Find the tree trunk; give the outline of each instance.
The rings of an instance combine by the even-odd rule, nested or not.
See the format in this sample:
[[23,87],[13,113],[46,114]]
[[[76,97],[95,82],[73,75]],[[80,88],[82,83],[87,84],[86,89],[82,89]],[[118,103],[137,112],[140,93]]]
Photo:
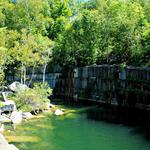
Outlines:
[[22,63],[21,68],[21,84],[23,84],[23,71],[24,73],[23,69],[24,71],[23,65]]
[[43,84],[45,81],[45,77],[47,65],[46,63],[43,68]]
[[32,72],[31,78],[28,84],[28,88],[32,82],[34,75],[34,69],[33,67]]
[[24,80],[24,84],[26,84],[26,67],[24,65],[24,77],[23,75]]

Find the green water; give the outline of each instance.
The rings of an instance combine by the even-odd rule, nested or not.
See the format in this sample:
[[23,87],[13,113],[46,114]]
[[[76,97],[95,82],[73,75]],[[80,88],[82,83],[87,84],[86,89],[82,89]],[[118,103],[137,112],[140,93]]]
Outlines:
[[87,119],[86,114],[82,113],[82,114],[74,112],[76,113],[68,113],[67,115],[58,117],[51,115],[47,113],[40,117],[42,118],[35,119],[22,123],[22,125],[17,126],[15,130],[6,131],[5,135],[8,140],[22,150],[150,150],[150,142],[146,141],[142,135],[135,132],[133,128],[126,127],[122,125],[111,124],[99,121],[95,121]]

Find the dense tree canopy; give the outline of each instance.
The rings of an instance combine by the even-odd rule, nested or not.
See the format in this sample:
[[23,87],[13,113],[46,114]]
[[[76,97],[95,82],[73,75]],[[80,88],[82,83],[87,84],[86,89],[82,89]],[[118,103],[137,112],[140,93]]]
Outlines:
[[56,48],[56,52],[54,53],[54,57],[60,61],[60,55],[65,54],[63,55],[64,61],[61,61],[62,63],[67,65],[72,62],[76,61],[76,64],[79,66],[87,65],[95,63],[100,64],[105,63],[114,64],[122,64],[122,63],[130,65],[149,65],[150,56],[149,41],[150,34],[149,29],[150,22],[149,21],[149,11],[150,1],[137,1],[109,0],[108,1],[104,0],[96,1],[89,1],[85,3],[80,3],[78,13],[72,19],[70,28],[65,31],[58,40]]
[[14,3],[9,0],[3,0],[3,8],[4,6],[3,12],[5,16],[5,27],[6,25],[8,29],[12,29],[15,30],[20,31],[24,28],[26,28],[29,32],[33,33],[37,33],[45,34],[47,33],[46,29],[48,28],[51,21],[50,15],[50,11],[49,4],[47,0],[40,0],[36,1],[32,0],[16,0],[16,3]]
[[90,0],[86,1],[78,0],[37,0],[39,1],[31,0],[0,0],[0,39],[1,37],[0,46],[0,82],[1,82],[6,72],[17,73],[22,78],[22,82],[26,83],[26,72],[31,69],[33,73],[37,69],[43,70],[43,81],[47,66],[50,63],[59,65],[63,67],[68,67],[82,66],[94,64],[101,64],[105,63],[110,64],[144,65],[150,66],[150,0],[127,0],[129,1],[121,0]]

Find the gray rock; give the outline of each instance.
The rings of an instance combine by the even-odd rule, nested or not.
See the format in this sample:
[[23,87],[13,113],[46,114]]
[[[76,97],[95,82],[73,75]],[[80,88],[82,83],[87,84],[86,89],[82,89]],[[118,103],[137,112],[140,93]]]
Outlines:
[[10,85],[8,86],[10,90],[15,91],[13,92],[17,92],[28,89],[27,85],[23,84],[19,82],[16,81],[14,82]]
[[16,111],[16,106],[14,102],[15,101],[10,100],[9,100],[2,102],[3,106],[0,108],[1,110],[1,112],[10,111]]
[[19,150],[17,147],[11,144],[7,144],[9,143],[7,142],[2,134],[0,134],[0,150]]
[[19,150],[17,147],[12,144],[9,144],[8,146],[8,150]]
[[33,118],[33,115],[29,112],[26,112],[22,113],[22,118],[25,119],[29,119]]
[[56,106],[50,103],[49,104],[49,108],[54,108]]
[[56,106],[50,103],[47,103],[46,105],[46,109],[54,108]]
[[0,132],[3,132],[4,130],[4,124],[0,124]]
[[0,115],[0,123],[6,123],[11,122],[11,120],[8,116],[4,115]]
[[13,93],[8,91],[6,92],[1,92],[0,94],[2,95],[3,99],[1,102],[2,105],[0,109],[1,112],[10,111],[16,111],[16,106],[14,102],[15,101],[9,100],[7,98],[8,94],[9,94]]
[[21,111],[17,112],[19,111],[16,111],[12,112],[12,113],[10,117],[11,121],[15,124],[18,124],[22,122],[22,112]]
[[55,109],[57,110],[53,113],[57,116],[59,116],[64,114],[64,112],[60,109]]

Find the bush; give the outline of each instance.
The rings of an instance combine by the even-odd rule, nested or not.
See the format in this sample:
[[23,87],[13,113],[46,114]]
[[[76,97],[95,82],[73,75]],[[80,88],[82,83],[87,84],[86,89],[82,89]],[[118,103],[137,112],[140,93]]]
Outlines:
[[3,107],[3,104],[0,100],[0,108]]
[[34,84],[33,88],[29,88],[23,91],[18,92],[12,95],[9,98],[15,102],[18,110],[19,109],[20,109],[24,111],[34,111],[40,109],[45,109],[47,105],[50,101],[48,98],[48,96],[52,94],[52,90],[48,85],[47,83],[38,83]]

